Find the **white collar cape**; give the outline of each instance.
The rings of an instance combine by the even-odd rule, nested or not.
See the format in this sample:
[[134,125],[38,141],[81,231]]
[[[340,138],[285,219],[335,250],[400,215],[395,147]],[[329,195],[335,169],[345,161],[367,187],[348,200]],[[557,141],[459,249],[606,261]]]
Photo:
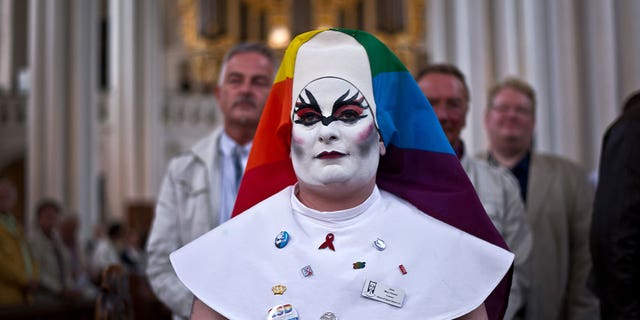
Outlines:
[[[171,262],[180,280],[203,302],[229,319],[266,319],[270,308],[289,304],[299,315],[300,319],[318,319],[326,312],[332,312],[340,319],[452,319],[470,312],[482,303],[512,265],[513,254],[422,213],[409,203],[389,193],[375,189],[370,198],[358,207],[340,212],[320,213],[301,205],[293,193],[294,187],[290,186],[171,254]],[[405,295],[402,308],[360,296],[367,279],[404,291]],[[291,238],[283,249],[276,248],[274,241],[280,231],[287,231]],[[318,248],[325,240],[328,233],[334,234],[334,251]],[[386,243],[386,249],[380,252],[372,244],[379,238]],[[283,284],[287,290],[281,295],[273,294],[272,287]],[[313,272],[312,276],[304,277],[300,270],[309,265]],[[355,262],[365,262],[365,268],[354,269]],[[407,273],[403,274],[398,266],[403,265]]]

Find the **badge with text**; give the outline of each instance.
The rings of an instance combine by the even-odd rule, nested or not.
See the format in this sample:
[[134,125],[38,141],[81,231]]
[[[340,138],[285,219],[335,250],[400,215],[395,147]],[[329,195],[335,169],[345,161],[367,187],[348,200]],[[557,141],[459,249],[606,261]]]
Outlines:
[[286,304],[282,305],[278,305],[268,310],[267,320],[298,320],[299,318],[298,313],[295,309],[291,304]]
[[379,282],[367,279],[364,284],[361,295],[367,298],[371,299],[391,305],[397,307],[402,307],[404,301],[405,295],[404,291],[400,289],[396,288],[392,288],[386,285]]

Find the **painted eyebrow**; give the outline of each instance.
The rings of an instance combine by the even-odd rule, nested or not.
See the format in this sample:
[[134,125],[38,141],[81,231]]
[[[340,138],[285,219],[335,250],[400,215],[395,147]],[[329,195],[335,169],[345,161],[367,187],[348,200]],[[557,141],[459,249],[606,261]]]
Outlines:
[[352,105],[357,106],[365,110],[368,106],[364,105],[363,106],[364,96],[362,96],[358,99],[357,99],[359,95],[361,95],[360,91],[356,91],[354,95],[349,98],[345,100],[345,99],[349,94],[351,89],[347,89],[347,91],[335,101],[333,106],[332,113],[333,114],[341,107],[347,105]]
[[[347,105],[351,105],[359,107],[365,109],[367,108],[366,101],[363,106],[364,96],[361,95],[360,91],[356,91],[356,93],[352,96],[347,99],[347,97],[350,93],[350,89],[348,89],[343,95],[336,99],[332,108],[332,114],[336,113],[340,107]],[[316,99],[312,93],[307,89],[303,89],[309,100],[307,103],[301,94],[298,97],[300,101],[296,103],[296,111],[306,108],[310,108],[319,113],[322,114],[320,107]]]
[[296,110],[294,111],[300,111],[298,110],[306,108],[310,108],[312,109],[320,114],[322,114],[320,107],[317,101],[313,95],[308,89],[304,89],[304,90],[307,95],[309,99],[308,103],[306,102],[301,94],[298,97],[300,101],[296,103]]

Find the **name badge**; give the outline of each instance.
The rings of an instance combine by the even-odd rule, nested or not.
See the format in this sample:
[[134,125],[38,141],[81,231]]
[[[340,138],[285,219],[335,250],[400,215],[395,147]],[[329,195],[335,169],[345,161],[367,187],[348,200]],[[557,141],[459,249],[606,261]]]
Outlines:
[[404,301],[405,295],[404,290],[396,288],[392,288],[388,286],[377,281],[366,279],[361,294],[364,297],[388,304],[399,308],[402,307]]

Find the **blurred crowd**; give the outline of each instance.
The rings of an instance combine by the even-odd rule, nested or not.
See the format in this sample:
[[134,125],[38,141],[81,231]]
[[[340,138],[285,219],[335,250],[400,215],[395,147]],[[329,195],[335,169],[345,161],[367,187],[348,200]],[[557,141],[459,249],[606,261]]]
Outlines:
[[52,305],[86,301],[91,305],[105,288],[102,284],[103,272],[111,267],[118,266],[126,277],[131,276],[144,277],[145,263],[146,259],[143,248],[144,237],[136,230],[128,227],[119,221],[115,221],[95,226],[93,237],[83,245],[78,238],[79,217],[77,213],[69,212],[55,199],[42,199],[36,204],[34,224],[28,234],[15,216],[13,210],[17,200],[16,188],[10,180],[4,179],[0,181],[0,263],[0,307],[8,307]]

